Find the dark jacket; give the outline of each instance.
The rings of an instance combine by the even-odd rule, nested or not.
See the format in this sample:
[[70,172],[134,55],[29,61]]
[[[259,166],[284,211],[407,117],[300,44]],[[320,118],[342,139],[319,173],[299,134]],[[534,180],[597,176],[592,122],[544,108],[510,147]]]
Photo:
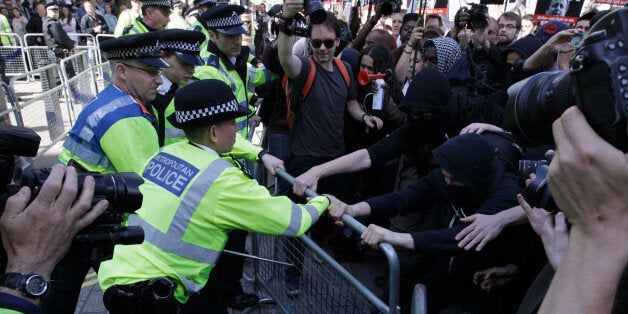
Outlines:
[[[44,36],[46,44],[49,49],[53,50],[53,51],[57,57],[65,57],[67,54],[67,50],[74,49],[75,43],[68,35],[63,28],[62,24],[58,20],[50,18],[46,18],[44,26]],[[61,51],[66,50],[66,53]]]
[[[94,19],[90,15],[86,14],[81,19],[80,24],[81,32],[85,34],[90,34],[94,36],[101,34],[109,34],[110,32],[108,25],[105,19],[101,15],[97,14]],[[95,33],[93,28],[100,25],[102,26],[100,33]]]
[[[43,33],[43,21],[41,17],[37,14],[33,14],[29,20],[25,28],[28,33]],[[44,38],[41,36],[37,36],[33,37],[28,37],[28,44],[30,45],[45,46]],[[39,37],[40,41],[36,41]]]

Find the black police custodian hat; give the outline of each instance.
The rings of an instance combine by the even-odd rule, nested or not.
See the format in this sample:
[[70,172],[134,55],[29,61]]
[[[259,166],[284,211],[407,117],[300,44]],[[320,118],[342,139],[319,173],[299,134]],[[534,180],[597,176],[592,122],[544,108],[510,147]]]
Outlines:
[[[249,109],[239,105],[230,87],[220,80],[212,79],[207,79],[190,83],[177,91],[174,100],[175,112],[166,118],[174,126],[178,128],[185,128],[202,126],[206,126],[242,116],[248,115],[253,112]],[[211,95],[207,92],[211,90]]]
[[159,39],[161,31],[157,32],[153,32],[124,36],[115,38],[102,42],[101,49],[107,59],[112,60],[137,60],[150,65],[162,68],[170,65],[161,58],[161,48],[159,44]]
[[207,28],[224,34],[233,35],[244,34],[248,31],[242,26],[243,24],[240,15],[244,13],[246,9],[242,6],[236,5],[217,5],[204,12],[200,17],[205,21]]
[[160,32],[161,34],[159,44],[162,50],[173,51],[179,59],[186,63],[194,65],[202,65],[204,64],[199,55],[200,53],[200,45],[205,40],[205,36],[201,32],[177,29],[168,29]]
[[50,2],[45,4],[45,9],[50,10],[59,10],[59,7],[57,3],[53,2]]
[[214,6],[218,3],[217,2],[216,0],[194,0],[193,3],[194,6],[198,8],[198,7],[205,6],[213,7]]

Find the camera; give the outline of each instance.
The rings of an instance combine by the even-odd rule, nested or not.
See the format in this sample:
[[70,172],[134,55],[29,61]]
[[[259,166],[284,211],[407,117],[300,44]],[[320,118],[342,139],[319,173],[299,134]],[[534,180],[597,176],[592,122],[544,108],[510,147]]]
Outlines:
[[394,13],[396,13],[400,12],[401,8],[401,0],[383,0],[383,2],[380,7],[381,14],[385,16],[388,16]]
[[[598,21],[584,38],[580,47],[571,61],[569,72],[543,72],[514,84],[508,90],[508,98],[504,113],[506,127],[529,146],[535,146],[553,143],[552,124],[569,106],[576,105],[582,111],[590,125],[603,139],[624,152],[628,151],[628,131],[627,127],[628,115],[628,59],[626,37],[628,33],[628,8],[624,7],[610,13]],[[527,163],[523,168],[528,175],[533,169],[537,177],[526,190],[526,197],[532,205],[539,207],[551,206],[551,195],[546,186],[547,165]]]
[[547,184],[547,175],[549,168],[549,162],[545,160],[519,160],[519,178],[524,180],[529,178],[530,174],[534,173],[536,175],[535,179],[530,182],[526,188],[525,193],[526,201],[534,207],[541,208],[551,212],[557,212],[559,210],[553,199]]
[[327,16],[326,10],[324,8],[321,0],[304,0],[304,9],[308,16],[310,20],[313,24],[321,24],[326,20]]
[[[70,163],[78,171],[77,194],[77,199],[81,192],[84,179],[88,176],[92,176],[95,182],[92,206],[101,200],[106,199],[109,203],[108,208],[93,223],[77,233],[72,243],[70,251],[80,251],[84,258],[92,263],[110,259],[116,244],[137,244],[142,242],[144,238],[144,233],[142,228],[138,226],[120,227],[125,215],[134,212],[142,206],[142,195],[139,190],[139,186],[143,183],[143,179],[135,173],[122,173],[110,174],[88,173],[77,164]],[[31,201],[37,196],[49,174],[49,169],[35,169],[16,167],[15,156],[32,157],[36,155],[39,145],[40,137],[32,130],[0,123],[0,211],[3,211],[8,197],[16,193],[22,186],[28,186],[32,191]]]
[[465,29],[465,28],[473,30],[478,29],[485,29],[488,25],[488,8],[483,4],[475,4],[475,3],[471,5],[471,8],[461,7],[455,15],[454,22],[458,29]]

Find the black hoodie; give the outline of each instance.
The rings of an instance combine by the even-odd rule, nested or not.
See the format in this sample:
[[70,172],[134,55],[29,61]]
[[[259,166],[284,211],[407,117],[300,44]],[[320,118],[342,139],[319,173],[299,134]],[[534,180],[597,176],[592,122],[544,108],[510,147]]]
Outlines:
[[[462,183],[473,191],[476,206],[469,208],[464,208],[459,212],[469,216],[475,213],[491,215],[517,205],[516,195],[523,191],[518,185],[516,176],[505,170],[504,165],[494,156],[494,151],[483,136],[474,133],[461,135],[451,139],[433,151],[436,162]],[[432,171],[426,176],[419,179],[403,190],[366,200],[371,208],[371,217],[392,217],[398,214],[404,214],[403,210],[415,208],[427,211],[436,211],[440,219],[442,229],[416,233],[412,234],[415,245],[415,250],[438,254],[450,255],[463,253],[462,249],[458,248],[455,235],[467,225],[459,221],[454,210],[452,201],[445,192],[445,181],[440,168]]]

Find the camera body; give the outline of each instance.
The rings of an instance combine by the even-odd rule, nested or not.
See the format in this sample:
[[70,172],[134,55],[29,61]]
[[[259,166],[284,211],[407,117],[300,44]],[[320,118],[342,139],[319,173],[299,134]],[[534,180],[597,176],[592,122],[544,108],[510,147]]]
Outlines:
[[488,25],[488,8],[483,4],[477,4],[473,3],[470,8],[465,7],[461,7],[458,11],[455,16],[454,23],[458,29],[469,29],[473,30],[478,29],[485,29]]
[[[77,164],[69,164],[77,168],[78,173],[77,188],[77,199],[81,192],[84,180],[88,176],[92,176],[95,182],[92,206],[101,200],[105,199],[110,203],[106,211],[91,224],[75,235],[69,254],[80,251],[80,256],[91,262],[98,262],[110,259],[113,253],[113,247],[117,244],[137,244],[142,242],[145,234],[140,226],[123,227],[119,226],[124,220],[126,214],[134,212],[142,206],[142,195],[139,190],[139,186],[143,183],[143,179],[135,173],[124,173],[110,174],[88,173]],[[15,156],[35,156],[39,145],[40,137],[32,130],[0,123],[0,215],[4,208],[7,198],[15,193],[24,186],[28,186],[31,190],[31,201],[35,199],[49,174],[49,169],[23,169],[15,166]]]
[[402,5],[401,0],[383,0],[383,2],[380,7],[380,10],[383,16],[387,16],[400,12]]
[[[628,43],[625,38],[628,33],[628,8],[624,7],[610,13],[596,23],[589,31],[582,41],[582,45],[570,63],[570,72],[545,72],[534,75],[511,86],[508,90],[508,99],[504,113],[506,127],[529,146],[535,146],[553,143],[552,124],[569,107],[575,105],[582,111],[590,125],[603,139],[624,152],[628,152]],[[526,190],[526,197],[531,205],[557,211],[546,184],[548,163],[522,161],[519,175],[526,177],[535,172],[536,177]]]

